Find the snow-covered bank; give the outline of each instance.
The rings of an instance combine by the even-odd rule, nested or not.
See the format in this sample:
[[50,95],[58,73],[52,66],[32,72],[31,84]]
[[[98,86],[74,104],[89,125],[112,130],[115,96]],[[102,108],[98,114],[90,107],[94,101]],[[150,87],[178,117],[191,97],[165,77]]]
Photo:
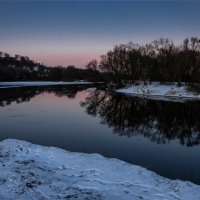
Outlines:
[[184,86],[178,87],[177,84],[169,85],[165,84],[161,84],[157,82],[152,82],[154,83],[146,85],[142,83],[131,85],[130,86],[126,88],[118,89],[117,92],[122,93],[135,95],[150,96],[166,97],[185,98],[200,99],[200,94],[198,94],[189,90],[188,87],[189,86]]
[[91,199],[95,200],[99,199],[104,200],[108,199],[111,200],[118,199],[122,200],[161,199],[168,199],[195,200],[200,199],[200,186],[191,183],[178,180],[173,181],[159,176],[156,174],[141,167],[129,164],[116,159],[109,159],[97,154],[72,153],[57,148],[41,146],[22,141],[9,139],[0,143],[0,191],[0,199],[45,199],[77,199],[81,200],[86,199]]
[[81,81],[67,82],[59,81],[61,82],[52,82],[48,81],[44,82],[40,82],[36,81],[37,82],[0,82],[0,88],[14,87],[18,87],[33,86],[46,86],[61,85],[75,85],[88,84],[92,84],[92,82]]

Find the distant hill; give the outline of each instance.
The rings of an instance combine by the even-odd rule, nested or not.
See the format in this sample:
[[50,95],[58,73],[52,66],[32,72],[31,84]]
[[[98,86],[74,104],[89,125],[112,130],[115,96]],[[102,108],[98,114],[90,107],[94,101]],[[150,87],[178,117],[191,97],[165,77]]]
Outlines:
[[47,81],[64,81],[85,80],[94,81],[99,80],[100,77],[99,72],[91,69],[83,69],[77,68],[74,66],[70,66],[66,67],[60,66],[50,67],[46,65],[36,62],[28,57],[26,56],[16,55],[12,57],[8,53],[2,52],[0,50],[0,81],[34,81],[38,80]]
[[38,63],[26,56],[15,55],[14,57],[10,56],[8,53],[0,52],[0,81],[5,81],[24,80],[40,80],[48,78],[50,74],[50,68],[40,63]]

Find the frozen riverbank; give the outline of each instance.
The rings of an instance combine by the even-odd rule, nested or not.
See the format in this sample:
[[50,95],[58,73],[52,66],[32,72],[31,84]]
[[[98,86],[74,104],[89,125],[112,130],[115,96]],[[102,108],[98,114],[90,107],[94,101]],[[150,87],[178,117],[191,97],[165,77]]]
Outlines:
[[1,171],[0,178],[0,199],[56,199],[103,199],[107,199],[111,200],[118,199],[132,200],[147,199],[168,199],[195,200],[200,199],[200,186],[191,183],[178,180],[173,181],[159,176],[156,174],[141,167],[129,164],[116,159],[109,159],[97,154],[72,153],[57,148],[41,146],[22,141],[9,139],[0,143],[0,167]]
[[182,86],[178,87],[177,84],[168,85],[166,84],[161,84],[157,82],[152,82],[154,83],[146,85],[142,83],[140,83],[128,86],[127,88],[118,89],[117,92],[126,94],[139,95],[150,97],[155,97],[160,98],[164,97],[173,98],[184,98],[199,99],[200,101],[200,94],[190,90],[188,86]]
[[37,82],[32,81],[34,82],[0,82],[0,88],[20,87],[33,86],[46,86],[63,85],[75,85],[88,84],[92,84],[92,82],[79,81],[69,82],[62,82],[64,81],[56,82],[48,81],[44,82],[40,82],[36,81]]

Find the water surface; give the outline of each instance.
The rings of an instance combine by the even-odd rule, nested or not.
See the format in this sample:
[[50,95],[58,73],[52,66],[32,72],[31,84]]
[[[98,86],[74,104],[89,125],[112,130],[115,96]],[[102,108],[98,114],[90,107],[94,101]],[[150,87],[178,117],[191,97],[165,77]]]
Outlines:
[[175,102],[152,100],[118,94],[107,93],[99,90],[95,92],[89,92],[85,90],[87,86],[52,86],[50,87],[34,87],[20,88],[0,89],[0,140],[11,138],[25,140],[38,144],[52,146],[60,147],[70,151],[90,153],[98,153],[108,157],[117,158],[133,164],[143,166],[163,176],[174,179],[189,180],[200,185],[200,102],[192,101],[183,103]]

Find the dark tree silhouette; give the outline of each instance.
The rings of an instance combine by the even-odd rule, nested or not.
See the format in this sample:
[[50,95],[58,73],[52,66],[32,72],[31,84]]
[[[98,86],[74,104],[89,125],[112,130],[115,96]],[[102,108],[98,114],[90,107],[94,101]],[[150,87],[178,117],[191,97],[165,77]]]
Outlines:
[[132,43],[129,43],[125,45],[119,45],[114,47],[113,50],[108,51],[107,54],[101,56],[99,68],[102,72],[109,73],[109,80],[118,84],[127,83],[131,83],[137,80],[148,81],[160,81],[161,83],[170,82],[178,82],[179,86],[182,82],[186,82],[191,84],[196,83],[200,83],[200,39],[193,37],[189,39],[185,39],[181,45],[176,45],[168,39],[163,39],[163,38],[154,41],[149,44],[144,45],[140,45]]

